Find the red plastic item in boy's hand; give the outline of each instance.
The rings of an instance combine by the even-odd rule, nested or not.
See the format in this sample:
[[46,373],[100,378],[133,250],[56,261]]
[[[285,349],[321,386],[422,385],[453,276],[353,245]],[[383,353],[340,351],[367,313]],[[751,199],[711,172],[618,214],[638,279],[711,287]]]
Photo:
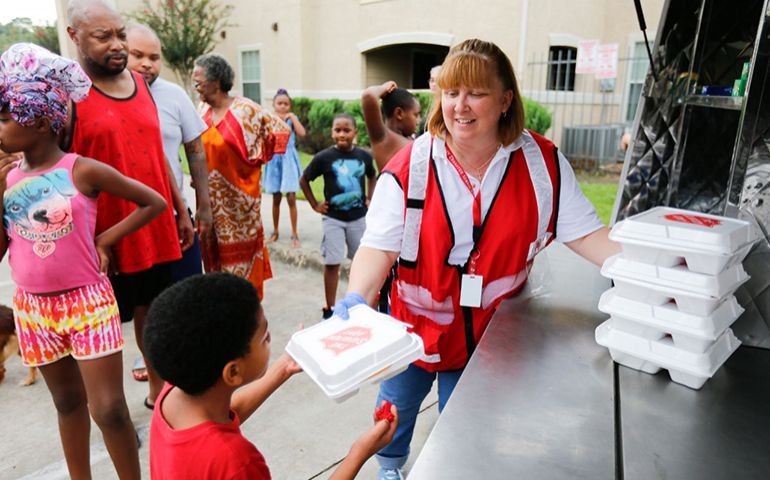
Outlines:
[[392,405],[391,402],[384,401],[381,407],[377,408],[375,414],[375,421],[387,420],[388,422],[392,422],[395,418],[395,417],[391,410]]

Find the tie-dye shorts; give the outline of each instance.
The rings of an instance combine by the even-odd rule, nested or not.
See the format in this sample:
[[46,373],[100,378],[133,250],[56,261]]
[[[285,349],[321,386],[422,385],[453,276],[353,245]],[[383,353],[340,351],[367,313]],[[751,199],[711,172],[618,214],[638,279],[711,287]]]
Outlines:
[[123,349],[123,339],[117,303],[110,282],[106,278],[102,283],[82,287],[56,296],[43,296],[29,293],[17,288],[13,301],[15,321],[22,357],[22,361],[25,366],[40,366],[55,362],[69,355],[78,360],[92,359],[110,355]]

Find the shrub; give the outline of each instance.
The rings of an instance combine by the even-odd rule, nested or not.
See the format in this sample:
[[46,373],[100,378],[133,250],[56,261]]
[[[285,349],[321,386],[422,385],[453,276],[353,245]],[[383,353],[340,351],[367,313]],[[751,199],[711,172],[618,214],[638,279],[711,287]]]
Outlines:
[[370,147],[370,142],[364,121],[361,100],[355,100],[346,103],[346,112],[351,114],[356,118],[357,138],[357,145],[363,147]]
[[312,99],[305,97],[292,97],[292,111],[299,119],[304,125],[308,125],[308,113],[314,101]]
[[302,149],[310,153],[314,153],[324,149],[332,144],[330,133],[332,120],[335,115],[343,110],[344,104],[340,99],[331,99],[329,100],[311,100],[310,107],[307,112],[307,122],[305,123],[308,133],[301,143]]
[[552,120],[551,113],[542,105],[535,101],[523,97],[525,116],[525,127],[533,131],[542,135],[550,128]]
[[303,138],[297,138],[297,145],[299,150],[310,152],[316,151],[309,147],[314,143],[312,139],[314,132],[310,130],[309,123],[309,111],[315,100],[305,97],[292,97],[292,112],[295,114],[306,129],[306,136]]
[[334,144],[330,134],[334,116],[339,113],[350,113],[356,119],[357,137],[357,145],[361,147],[369,147],[369,140],[363,119],[361,104],[360,100],[349,101],[345,102],[339,99],[309,99],[299,96],[294,102],[294,112],[307,128],[307,135],[298,142],[300,149],[309,153],[315,153]]
[[430,113],[430,109],[432,105],[433,99],[433,95],[429,92],[414,92],[414,94],[417,98],[420,104],[421,108],[421,118],[426,118]]
[[327,100],[318,100],[314,101],[308,113],[309,126],[311,129],[322,130],[326,130],[327,135],[333,119],[336,114],[344,111],[344,101],[337,99],[329,99]]

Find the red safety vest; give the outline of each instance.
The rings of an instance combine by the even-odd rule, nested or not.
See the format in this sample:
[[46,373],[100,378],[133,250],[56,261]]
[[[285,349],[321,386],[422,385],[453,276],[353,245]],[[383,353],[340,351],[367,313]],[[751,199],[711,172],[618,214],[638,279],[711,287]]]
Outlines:
[[425,345],[426,360],[415,363],[429,371],[443,371],[463,368],[467,363],[499,303],[520,290],[526,279],[535,255],[554,239],[559,195],[559,169],[556,148],[548,139],[526,130],[522,135],[523,146],[512,153],[493,201],[480,227],[474,229],[475,273],[483,277],[481,308],[463,307],[459,305],[461,276],[468,272],[470,255],[463,266],[448,264],[449,254],[454,245],[453,232],[445,202],[453,200],[445,198],[437,177],[435,162],[432,158],[433,139],[426,133],[389,162],[385,171],[395,176],[403,188],[405,197],[405,223],[401,254],[391,296],[392,316],[413,326],[411,330],[420,335]]

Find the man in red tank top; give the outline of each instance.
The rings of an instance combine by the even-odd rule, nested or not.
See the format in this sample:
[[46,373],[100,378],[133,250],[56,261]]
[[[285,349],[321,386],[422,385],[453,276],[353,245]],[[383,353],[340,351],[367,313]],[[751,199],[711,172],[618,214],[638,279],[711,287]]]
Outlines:
[[[113,268],[116,274],[111,277],[123,322],[133,319],[138,347],[143,351],[142,337],[145,317],[150,303],[171,281],[169,262],[181,258],[181,251],[191,246],[193,235],[192,225],[188,215],[180,215],[177,225],[173,210],[184,212],[186,207],[164,155],[157,110],[143,78],[127,69],[128,49],[125,22],[115,10],[98,0],[73,0],[68,7],[69,26],[67,32],[77,48],[79,62],[93,83],[89,96],[72,110],[72,120],[64,137],[69,151],[105,162],[124,174],[158,191],[168,202],[169,208],[144,228],[126,237],[113,248]],[[129,202],[102,193],[98,199],[96,233],[109,229],[134,208]],[[145,405],[150,409],[162,386],[162,381],[152,369],[148,368],[150,390]]]

